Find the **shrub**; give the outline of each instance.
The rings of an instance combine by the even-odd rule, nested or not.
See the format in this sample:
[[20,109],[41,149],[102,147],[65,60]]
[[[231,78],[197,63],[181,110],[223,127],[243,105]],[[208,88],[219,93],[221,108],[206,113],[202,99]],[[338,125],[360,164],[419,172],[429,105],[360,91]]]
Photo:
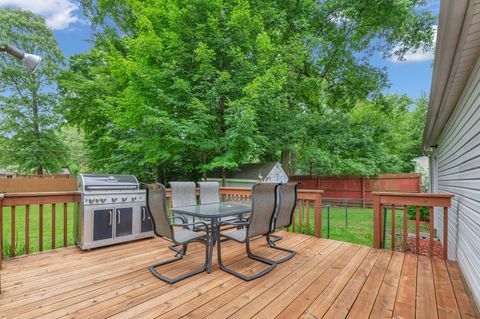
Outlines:
[[[423,221],[429,221],[429,208],[427,207],[420,207],[420,220]],[[408,206],[408,212],[407,210],[408,219],[416,219],[416,207],[414,206]]]

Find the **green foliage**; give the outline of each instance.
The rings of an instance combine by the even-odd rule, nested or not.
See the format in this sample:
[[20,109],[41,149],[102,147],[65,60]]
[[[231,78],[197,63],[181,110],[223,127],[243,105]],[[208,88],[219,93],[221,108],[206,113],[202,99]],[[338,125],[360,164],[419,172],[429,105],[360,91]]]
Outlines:
[[315,171],[375,173],[399,169],[401,159],[384,142],[390,130],[382,119],[388,119],[387,111],[377,110],[385,105],[379,102],[378,94],[387,84],[386,71],[369,65],[368,60],[373,52],[402,57],[406,49],[426,49],[432,44],[431,26],[434,20],[428,13],[417,13],[415,9],[422,1],[362,1],[328,0],[319,3],[311,0],[299,1],[148,0],[144,1],[82,0],[82,7],[96,29],[94,49],[71,58],[70,69],[63,73],[60,83],[64,99],[62,111],[67,120],[84,131],[87,149],[90,170],[132,173],[143,179],[198,178],[203,172],[216,168],[234,168],[247,161],[278,160],[280,153],[298,154],[301,167],[315,166]]
[[6,8],[0,8],[0,39],[4,42],[12,45],[27,52],[42,56],[43,60],[35,74],[30,74],[22,64],[14,58],[6,54],[0,54],[0,114],[0,145],[2,149],[0,159],[0,166],[15,166],[20,172],[41,174],[45,170],[52,173],[59,171],[64,165],[65,147],[56,133],[61,118],[53,111],[58,102],[55,90],[56,79],[63,61],[63,56],[58,47],[52,31],[45,26],[45,21],[40,17],[28,11]]
[[328,112],[310,118],[311,123],[307,128],[305,142],[299,145],[298,171],[302,174],[337,175],[356,174],[370,176],[386,173],[412,172],[413,168],[411,159],[421,155],[421,136],[426,115],[427,102],[425,97],[420,98],[414,105],[412,100],[405,96],[389,95],[385,96],[379,95],[374,100],[358,102],[354,108],[349,111],[336,111]]
[[[423,221],[429,221],[430,219],[429,212],[429,208],[427,207],[422,207],[424,206],[420,207],[420,220]],[[416,207],[414,206],[408,206],[408,212],[407,210],[408,218],[408,219],[413,220],[417,219],[416,218]]]

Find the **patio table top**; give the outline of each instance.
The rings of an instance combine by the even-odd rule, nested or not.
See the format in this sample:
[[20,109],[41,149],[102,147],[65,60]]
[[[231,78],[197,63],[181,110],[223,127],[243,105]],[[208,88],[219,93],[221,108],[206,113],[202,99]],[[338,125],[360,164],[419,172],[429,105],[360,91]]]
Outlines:
[[197,205],[176,207],[170,210],[174,213],[183,214],[203,218],[219,218],[251,212],[251,205],[244,203],[240,203],[237,201],[228,201],[226,202],[215,203],[209,204],[201,204]]

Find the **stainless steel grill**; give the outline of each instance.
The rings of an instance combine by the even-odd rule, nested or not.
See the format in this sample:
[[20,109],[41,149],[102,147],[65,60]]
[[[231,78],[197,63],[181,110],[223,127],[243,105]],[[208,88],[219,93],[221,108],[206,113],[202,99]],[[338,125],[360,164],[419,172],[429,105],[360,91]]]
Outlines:
[[141,190],[137,179],[132,175],[115,175],[81,174],[78,179],[78,190],[82,193],[78,216],[76,220],[75,231],[76,243],[82,249],[88,249],[154,236],[152,224],[146,205],[146,195],[145,190]]

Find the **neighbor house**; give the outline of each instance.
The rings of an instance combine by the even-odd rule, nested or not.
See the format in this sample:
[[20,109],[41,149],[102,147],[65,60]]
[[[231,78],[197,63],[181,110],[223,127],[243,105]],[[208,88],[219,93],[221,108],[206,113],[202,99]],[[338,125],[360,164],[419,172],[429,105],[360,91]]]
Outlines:
[[[479,60],[480,46],[480,0],[443,0],[441,4],[435,57],[428,115],[423,138],[423,150],[430,155],[430,185],[432,193],[446,193],[455,195],[448,216],[448,258],[457,261],[463,271],[466,280],[478,305],[480,305],[480,64]],[[438,230],[443,229],[443,216],[438,210],[435,215],[435,226]],[[442,231],[437,232],[443,241]]]
[[16,175],[16,173],[10,170],[6,169],[4,169],[0,168],[0,178],[14,178]]

